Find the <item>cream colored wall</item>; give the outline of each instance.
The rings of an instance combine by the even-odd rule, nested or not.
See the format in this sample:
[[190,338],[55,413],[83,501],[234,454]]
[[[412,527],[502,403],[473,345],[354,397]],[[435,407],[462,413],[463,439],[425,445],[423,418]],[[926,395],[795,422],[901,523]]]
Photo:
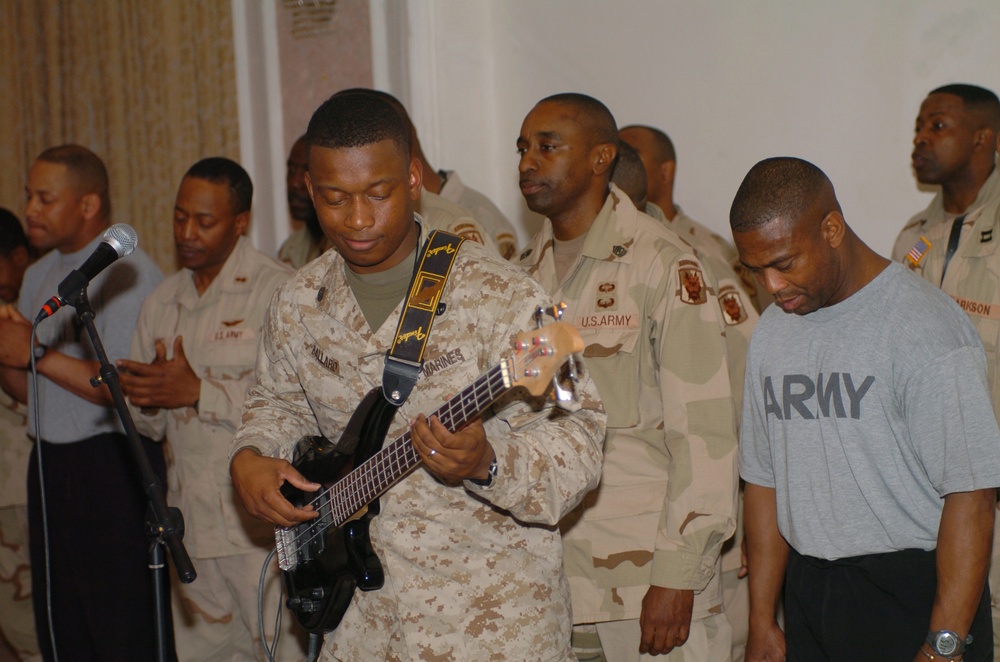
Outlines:
[[643,122],[664,128],[674,138],[680,160],[676,199],[691,215],[726,233],[729,204],[744,174],[759,158],[793,154],[813,161],[831,175],[850,223],[873,248],[887,254],[900,225],[929,201],[931,194],[918,191],[909,166],[913,121],[921,100],[930,89],[952,81],[973,82],[1000,92],[1000,3],[995,0],[840,0],[836,2],[769,0],[740,2],[564,0],[372,0],[397,21],[401,12],[410,28],[407,53],[376,75],[375,84],[385,86],[394,65],[408,73],[407,101],[433,165],[461,170],[464,180],[488,193],[512,218],[521,222],[525,239],[533,224],[517,189],[514,143],[524,115],[538,99],[555,92],[581,91],[607,102],[620,125]]

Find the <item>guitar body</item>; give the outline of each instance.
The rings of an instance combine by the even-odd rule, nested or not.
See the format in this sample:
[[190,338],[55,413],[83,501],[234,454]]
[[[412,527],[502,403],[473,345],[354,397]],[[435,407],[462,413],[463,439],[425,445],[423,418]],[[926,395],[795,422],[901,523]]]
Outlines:
[[[380,589],[384,582],[383,568],[371,545],[369,533],[369,520],[379,512],[378,500],[373,500],[362,515],[338,527],[332,526],[329,504],[321,502],[319,506],[320,518],[283,531],[299,540],[296,546],[297,565],[283,573],[288,597],[287,604],[300,624],[309,632],[319,634],[336,628],[350,604],[356,587],[366,591]],[[351,418],[337,445],[319,436],[304,437],[297,443],[292,465],[308,480],[326,485],[335,483],[379,451],[397,408],[382,396],[380,389],[376,388],[368,393]],[[281,489],[282,494],[297,507],[310,503],[316,495],[299,490],[287,483]]]

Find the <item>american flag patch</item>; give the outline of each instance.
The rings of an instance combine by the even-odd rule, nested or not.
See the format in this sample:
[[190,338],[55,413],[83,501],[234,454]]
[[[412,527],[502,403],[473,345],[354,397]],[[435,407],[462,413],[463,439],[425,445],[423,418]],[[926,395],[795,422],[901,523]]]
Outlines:
[[917,266],[931,246],[932,244],[923,236],[921,236],[918,241],[910,250],[906,256],[913,266]]

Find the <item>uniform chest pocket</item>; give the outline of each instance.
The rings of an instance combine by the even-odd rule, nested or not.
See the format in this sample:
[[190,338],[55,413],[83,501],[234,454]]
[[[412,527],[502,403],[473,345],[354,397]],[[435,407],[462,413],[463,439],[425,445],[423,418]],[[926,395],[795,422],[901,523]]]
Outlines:
[[641,359],[640,328],[585,327],[581,323],[579,330],[585,345],[583,356],[599,390],[602,399],[605,403],[608,414],[607,427],[612,428],[625,428],[637,425],[639,417],[639,368]]

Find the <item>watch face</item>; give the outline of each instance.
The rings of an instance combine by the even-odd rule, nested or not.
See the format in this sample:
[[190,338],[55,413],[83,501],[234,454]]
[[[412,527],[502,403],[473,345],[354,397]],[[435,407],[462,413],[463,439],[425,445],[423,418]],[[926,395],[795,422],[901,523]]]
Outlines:
[[958,639],[953,633],[947,632],[942,632],[935,637],[934,646],[936,652],[941,655],[951,655],[956,651],[958,643]]

